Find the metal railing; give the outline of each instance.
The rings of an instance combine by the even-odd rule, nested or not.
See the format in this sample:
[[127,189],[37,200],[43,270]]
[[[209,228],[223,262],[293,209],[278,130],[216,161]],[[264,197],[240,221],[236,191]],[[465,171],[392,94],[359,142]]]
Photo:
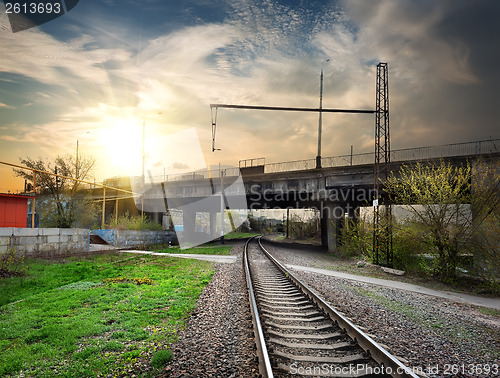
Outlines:
[[265,165],[265,158],[263,157],[259,158],[255,158],[242,160],[239,161],[239,168],[247,168],[252,167]]
[[[467,156],[490,154],[500,152],[500,139],[489,140],[433,146],[391,150],[391,162],[412,161],[434,159],[444,157]],[[325,168],[370,164],[374,164],[374,152],[366,153],[328,157],[322,158],[322,167]],[[313,159],[296,161],[266,164],[264,173],[275,173],[302,170],[315,169],[317,162]]]
[[[432,146],[391,150],[391,162],[397,162],[435,159],[443,157],[467,156],[482,155],[500,152],[500,139],[488,140]],[[335,156],[322,158],[322,167],[326,168],[372,164],[374,163],[374,152],[365,153]],[[313,159],[302,160],[264,164],[264,173],[276,173],[315,169],[317,160]],[[210,171],[206,169],[194,172],[179,174],[159,176],[152,177],[154,183],[158,182],[187,181],[212,178],[220,178],[219,169]],[[239,175],[240,171],[238,167],[222,169],[224,177],[234,177]],[[261,163],[264,158],[254,159],[243,160],[239,162],[239,167],[246,167]]]

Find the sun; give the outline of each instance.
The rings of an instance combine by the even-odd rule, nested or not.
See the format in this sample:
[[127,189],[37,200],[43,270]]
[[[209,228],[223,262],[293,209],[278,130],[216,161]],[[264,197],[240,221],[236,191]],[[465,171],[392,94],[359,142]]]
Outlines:
[[119,119],[111,119],[106,121],[106,125],[100,129],[100,135],[99,139],[103,154],[106,158],[106,163],[113,176],[137,176],[141,174],[142,167],[143,145],[143,123],[138,119],[117,118]]

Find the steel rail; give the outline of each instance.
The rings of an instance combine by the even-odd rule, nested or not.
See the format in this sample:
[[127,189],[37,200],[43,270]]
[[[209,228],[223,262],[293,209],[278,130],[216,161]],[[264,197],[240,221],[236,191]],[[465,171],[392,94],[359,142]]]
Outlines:
[[266,345],[263,331],[260,319],[254,292],[253,287],[248,259],[248,244],[255,236],[248,239],[245,244],[244,249],[243,263],[244,265],[245,273],[249,295],[251,312],[252,314],[254,332],[258,358],[259,371],[263,378],[272,378],[274,377],[269,356]]
[[301,281],[287,269],[265,249],[261,242],[261,236],[258,240],[259,246],[269,259],[285,274],[293,281],[295,285],[308,295],[316,304],[328,314],[333,321],[337,322],[338,325],[345,330],[348,335],[359,344],[362,349],[378,363],[384,366],[386,372],[394,377],[403,377],[420,378],[412,370],[403,364],[395,357],[369,336],[322,299],[318,294]]

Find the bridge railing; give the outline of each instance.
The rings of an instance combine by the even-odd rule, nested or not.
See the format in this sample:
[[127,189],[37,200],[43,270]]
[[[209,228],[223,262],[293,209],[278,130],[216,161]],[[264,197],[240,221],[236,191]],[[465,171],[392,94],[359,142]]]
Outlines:
[[[444,157],[464,156],[475,155],[481,155],[500,152],[500,139],[451,144],[436,146],[422,147],[392,150],[391,153],[391,161],[395,162],[434,159]],[[360,154],[345,155],[330,157],[326,157],[322,158],[322,167],[327,168],[355,165],[374,164],[374,153],[362,153]],[[264,173],[275,173],[300,170],[314,169],[316,165],[315,159],[304,160],[288,162],[266,164]]]
[[446,157],[481,155],[500,152],[499,150],[500,144],[500,139],[493,140],[490,140],[473,142],[450,144],[438,146],[434,146],[414,148],[395,150],[391,152],[391,161],[406,161],[441,158],[439,157]]
[[[433,159],[445,157],[481,155],[500,152],[500,139],[493,139],[474,142],[459,143],[436,146],[421,147],[391,150],[391,162],[411,161]],[[335,167],[362,165],[374,163],[374,152],[366,153],[328,157],[322,158],[322,167],[326,168]],[[316,169],[316,159],[301,160],[284,162],[270,163],[264,165],[264,173],[275,173],[304,170]],[[181,181],[213,178],[214,179],[220,179],[219,169],[210,172],[206,169],[194,172],[153,177],[153,182],[174,181]],[[238,167],[223,169],[224,176],[229,177],[238,176],[240,172]]]
[[[155,183],[161,182],[186,181],[190,180],[209,179],[209,178],[216,179],[220,179],[220,175],[219,170],[212,170],[205,169],[194,172],[185,173],[179,174],[172,174],[163,176],[153,176],[151,180]],[[239,168],[235,167],[230,168],[226,168],[222,170],[224,177],[231,177],[238,176],[240,172]]]

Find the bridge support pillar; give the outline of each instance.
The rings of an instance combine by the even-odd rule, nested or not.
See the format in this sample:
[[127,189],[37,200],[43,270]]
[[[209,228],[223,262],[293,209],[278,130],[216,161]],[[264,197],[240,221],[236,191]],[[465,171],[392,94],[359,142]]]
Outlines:
[[327,248],[329,252],[336,252],[340,238],[340,233],[344,216],[344,210],[341,206],[327,205],[322,205],[321,210],[321,233],[322,245]]
[[184,233],[189,233],[194,236],[195,231],[196,213],[195,211],[191,211],[183,210],[183,229]]
[[210,234],[213,238],[217,238],[216,232],[217,220],[217,213],[215,212],[210,212],[210,221],[209,219],[210,227]]

